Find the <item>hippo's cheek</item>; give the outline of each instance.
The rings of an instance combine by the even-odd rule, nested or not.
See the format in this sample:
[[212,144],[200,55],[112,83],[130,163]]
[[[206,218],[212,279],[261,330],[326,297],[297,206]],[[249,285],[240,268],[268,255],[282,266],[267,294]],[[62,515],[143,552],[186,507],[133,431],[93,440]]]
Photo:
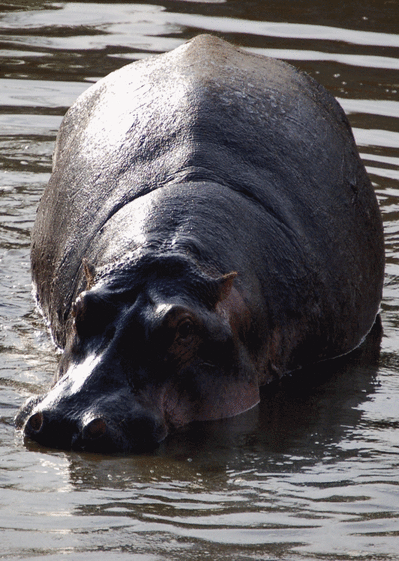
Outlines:
[[260,400],[259,386],[252,383],[220,379],[203,385],[195,391],[188,392],[179,390],[175,387],[169,387],[164,390],[162,405],[163,415],[167,424],[172,428],[177,428],[194,421],[208,421],[232,417],[248,410],[257,405]]

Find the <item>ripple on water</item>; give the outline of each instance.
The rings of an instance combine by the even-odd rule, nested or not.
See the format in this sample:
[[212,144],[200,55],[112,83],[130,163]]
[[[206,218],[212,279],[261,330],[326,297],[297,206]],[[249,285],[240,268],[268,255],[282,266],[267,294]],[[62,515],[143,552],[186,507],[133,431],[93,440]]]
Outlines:
[[[399,158],[399,35],[391,32],[398,17],[395,2],[382,7],[372,0],[360,8],[347,1],[336,10],[333,3],[302,2],[299,10],[297,3],[207,2],[100,4],[28,0],[2,14],[0,25],[2,76],[0,80],[0,190],[2,210],[0,222],[0,510],[2,556],[9,558],[94,559],[149,561],[164,559],[211,560],[396,559],[399,530],[399,498],[397,478],[399,463],[398,309],[399,265],[398,259],[399,227],[398,182]],[[326,379],[321,385],[291,384],[263,400],[264,405],[234,420],[180,432],[161,446],[155,455],[119,458],[51,451],[23,441],[12,425],[12,417],[26,396],[43,392],[50,382],[58,361],[30,295],[29,253],[30,233],[37,203],[50,174],[54,138],[65,110],[97,78],[129,61],[177,47],[183,40],[203,31],[215,32],[256,52],[289,60],[318,79],[339,98],[352,123],[357,142],[380,201],[385,225],[387,264],[382,316],[384,328],[379,362],[345,368],[328,378],[323,364],[318,372]]]

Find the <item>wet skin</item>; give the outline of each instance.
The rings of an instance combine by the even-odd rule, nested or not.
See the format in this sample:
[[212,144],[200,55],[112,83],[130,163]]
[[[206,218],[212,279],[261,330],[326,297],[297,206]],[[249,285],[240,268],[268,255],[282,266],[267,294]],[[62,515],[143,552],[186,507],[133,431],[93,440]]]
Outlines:
[[64,350],[54,386],[46,395],[30,399],[18,414],[17,423],[31,439],[52,447],[99,451],[139,451],[154,448],[169,432],[188,423],[237,415],[259,403],[259,387],[303,366],[350,352],[362,342],[375,321],[381,299],[384,265],[382,224],[376,198],[360,158],[346,117],[336,101],[314,80],[279,61],[246,53],[217,38],[202,35],[174,51],[129,65],[99,81],[80,97],[65,116],[57,140],[53,173],[39,207],[32,240],[32,272],[39,305],[48,319],[55,342]]

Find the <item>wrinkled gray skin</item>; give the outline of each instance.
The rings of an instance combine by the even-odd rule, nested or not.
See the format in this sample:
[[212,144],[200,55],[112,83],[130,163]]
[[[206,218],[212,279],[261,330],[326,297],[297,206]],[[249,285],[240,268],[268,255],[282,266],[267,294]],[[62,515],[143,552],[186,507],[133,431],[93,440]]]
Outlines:
[[54,387],[44,396],[27,401],[16,421],[29,437],[47,446],[98,451],[138,451],[154,447],[168,432],[194,420],[216,419],[236,415],[259,402],[259,387],[297,368],[351,351],[360,344],[373,325],[381,299],[384,263],[382,222],[374,193],[358,154],[347,119],[337,102],[316,81],[283,62],[247,53],[215,37],[200,36],[171,52],[130,64],[89,88],[68,111],[60,128],[54,158],[54,170],[39,207],[32,241],[32,271],[37,297],[57,345],[64,350]]

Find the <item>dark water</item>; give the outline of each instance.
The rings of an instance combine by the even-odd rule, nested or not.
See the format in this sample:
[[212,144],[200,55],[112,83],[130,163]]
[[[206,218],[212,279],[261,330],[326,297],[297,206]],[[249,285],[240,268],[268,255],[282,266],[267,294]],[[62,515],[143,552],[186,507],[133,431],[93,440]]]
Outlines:
[[[398,320],[399,262],[399,0],[342,1],[312,0],[249,1],[233,0],[133,2],[124,3],[56,2],[41,0],[3,0],[0,4],[0,452],[0,559],[36,558],[85,560],[98,559],[168,560],[337,559],[399,559],[399,324]],[[168,440],[154,456],[116,458],[51,451],[25,446],[11,421],[23,399],[49,386],[57,359],[30,296],[29,235],[39,198],[48,179],[55,135],[65,110],[91,82],[130,61],[173,48],[202,31],[212,32],[257,52],[286,59],[313,75],[338,97],[353,125],[355,136],[379,198],[385,222],[387,265],[382,317],[384,331],[378,360],[378,338],[351,361],[328,368],[324,365],[307,377],[274,389],[261,406],[233,420],[193,427]]]

